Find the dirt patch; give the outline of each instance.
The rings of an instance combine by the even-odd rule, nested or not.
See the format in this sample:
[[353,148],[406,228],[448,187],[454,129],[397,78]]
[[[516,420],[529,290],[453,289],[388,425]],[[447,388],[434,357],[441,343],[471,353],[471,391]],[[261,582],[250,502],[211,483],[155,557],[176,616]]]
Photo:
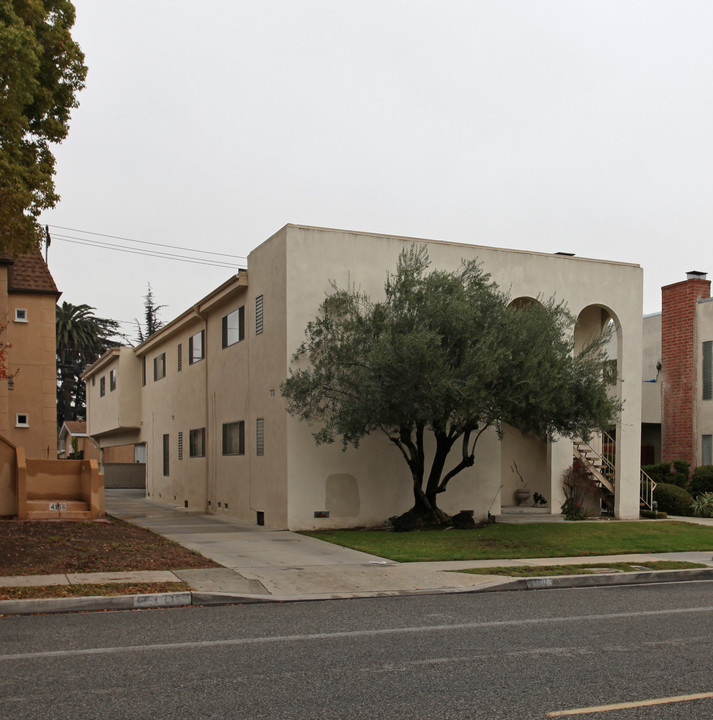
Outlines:
[[106,522],[26,521],[11,519],[0,520],[0,576],[35,575],[86,572],[114,572],[140,570],[163,570],[222,567],[217,563],[149,531],[109,517]]

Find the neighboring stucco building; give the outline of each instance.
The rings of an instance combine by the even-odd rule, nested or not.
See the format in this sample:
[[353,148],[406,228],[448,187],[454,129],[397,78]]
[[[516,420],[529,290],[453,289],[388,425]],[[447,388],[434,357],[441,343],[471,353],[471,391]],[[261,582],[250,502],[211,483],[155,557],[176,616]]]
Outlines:
[[[618,427],[616,513],[621,518],[638,518],[642,339],[642,270],[638,265],[410,238],[288,225],[249,253],[247,269],[239,272],[136,348],[114,348],[86,371],[88,430],[102,448],[131,444],[146,461],[146,491],[150,499],[176,506],[218,513],[273,527],[296,529],[371,525],[410,508],[412,501],[410,474],[402,458],[384,436],[368,437],[357,450],[342,451],[340,445],[316,447],[309,427],[288,415],[279,391],[308,321],[314,318],[332,280],[343,288],[352,282],[372,297],[382,296],[386,273],[395,269],[399,253],[414,242],[426,244],[433,268],[457,269],[463,259],[476,258],[515,302],[553,296],[565,301],[576,318],[575,341],[578,346],[613,319],[616,330],[614,354],[618,371],[615,390],[625,403]],[[480,440],[475,465],[454,478],[439,504],[449,513],[471,508],[480,519],[513,503],[517,480],[511,469],[514,459],[532,491],[546,496],[551,513],[558,513],[562,500],[561,474],[572,462],[572,442],[528,438],[508,429],[500,442],[494,431]]]
[[56,397],[56,356],[55,307],[60,294],[39,250],[13,258],[9,253],[0,253],[0,322],[6,329],[0,336],[0,342],[12,344],[7,353],[7,373],[15,377],[0,380],[0,434],[15,445],[24,448],[26,456],[32,458],[55,458],[57,438]]
[[65,421],[62,425],[58,434],[57,459],[67,459],[71,457],[74,459],[94,459],[99,461],[100,457],[100,452],[98,447],[88,434],[85,421]]
[[699,465],[713,464],[713,299],[710,295],[711,283],[703,272],[690,271],[685,280],[662,287],[662,313],[644,317],[644,387],[642,413],[642,445],[647,463],[654,449],[650,462],[684,460],[689,462],[692,470]]

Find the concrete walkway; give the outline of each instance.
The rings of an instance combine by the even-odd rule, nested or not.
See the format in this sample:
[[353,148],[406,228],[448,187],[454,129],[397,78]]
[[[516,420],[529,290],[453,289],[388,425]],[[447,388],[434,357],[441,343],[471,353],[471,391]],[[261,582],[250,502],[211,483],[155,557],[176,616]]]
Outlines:
[[[568,587],[667,581],[689,579],[713,579],[713,558],[711,552],[669,553],[590,557],[434,562],[398,563],[287,531],[279,531],[238,522],[231,519],[159,505],[145,498],[142,490],[106,490],[106,507],[109,514],[157,533],[220,563],[222,568],[118,573],[85,573],[0,579],[0,587],[81,583],[185,581],[193,591],[151,596],[126,596],[122,598],[66,598],[51,600],[0,601],[0,614],[196,604],[306,600],[425,593],[475,592],[553,587]],[[660,559],[685,560],[706,564],[707,569],[529,578],[463,574],[452,571],[461,569],[524,565],[539,566],[571,564],[606,565],[613,562],[641,563]],[[712,519],[675,518],[713,525]]]

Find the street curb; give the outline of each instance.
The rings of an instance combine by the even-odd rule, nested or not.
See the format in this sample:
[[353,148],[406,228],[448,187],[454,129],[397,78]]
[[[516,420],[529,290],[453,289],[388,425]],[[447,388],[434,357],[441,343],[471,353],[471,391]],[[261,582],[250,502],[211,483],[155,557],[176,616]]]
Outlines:
[[468,594],[553,589],[617,586],[709,580],[713,580],[713,568],[692,569],[587,575],[575,575],[516,578],[502,576],[502,582],[482,587],[435,588],[410,591],[388,591],[290,596],[236,594],[215,592],[185,591],[181,592],[114,596],[91,596],[0,601],[0,616],[162,608],[194,606],[322,601],[329,599],[358,599],[443,594]]
[[184,592],[109,596],[89,596],[0,601],[0,615],[17,615],[112,610],[127,610],[151,608],[187,606],[191,604],[191,592]]
[[683,582],[713,579],[713,568],[695,568],[693,569],[668,570],[602,574],[550,576],[513,579],[505,585],[476,588],[471,592],[491,592],[589,587],[618,586],[641,584]]

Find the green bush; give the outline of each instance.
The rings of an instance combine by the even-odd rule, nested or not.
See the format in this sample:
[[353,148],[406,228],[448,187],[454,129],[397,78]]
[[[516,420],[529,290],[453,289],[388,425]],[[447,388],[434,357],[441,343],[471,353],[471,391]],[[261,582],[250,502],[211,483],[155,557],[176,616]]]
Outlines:
[[[689,463],[681,460],[676,460],[672,462],[665,462],[641,467],[646,474],[650,476],[657,484],[672,484],[687,489],[689,485]],[[674,467],[674,473],[671,473],[671,467],[672,463]]]
[[693,502],[693,498],[685,489],[673,484],[665,483],[659,483],[654,490],[654,499],[658,504],[658,509],[670,515],[691,515],[692,511],[691,506]]
[[700,495],[695,498],[691,507],[694,516],[699,517],[704,517],[708,518],[713,517],[713,492],[709,492]]
[[691,481],[691,492],[694,497],[709,492],[713,492],[713,465],[703,465],[697,467],[693,473]]

